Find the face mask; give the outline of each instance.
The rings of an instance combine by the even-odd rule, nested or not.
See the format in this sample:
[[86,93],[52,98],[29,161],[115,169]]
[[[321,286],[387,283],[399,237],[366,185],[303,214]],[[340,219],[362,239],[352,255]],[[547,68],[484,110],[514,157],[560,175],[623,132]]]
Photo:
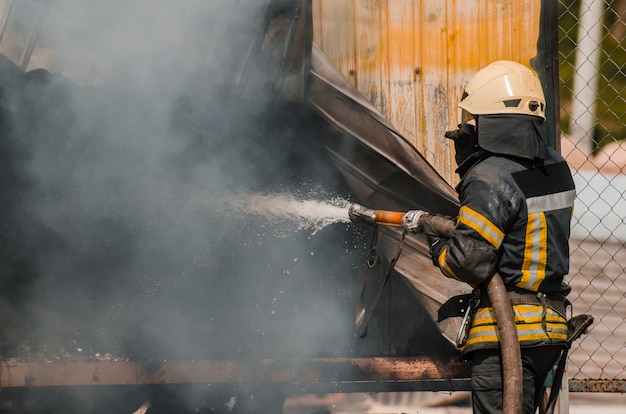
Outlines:
[[480,149],[478,145],[478,138],[473,120],[463,124],[459,124],[458,129],[456,130],[446,132],[445,137],[453,140],[455,148],[455,158],[457,165],[461,165],[468,157],[476,152]]

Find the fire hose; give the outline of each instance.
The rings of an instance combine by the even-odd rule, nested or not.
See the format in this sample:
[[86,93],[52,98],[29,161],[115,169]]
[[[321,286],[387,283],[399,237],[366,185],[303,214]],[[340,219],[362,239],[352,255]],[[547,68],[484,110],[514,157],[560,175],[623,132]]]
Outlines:
[[[519,344],[513,311],[505,285],[500,275],[495,273],[486,284],[486,290],[492,305],[499,333],[503,368],[503,413],[521,413],[522,401],[523,397],[521,351]],[[414,210],[407,212],[400,212],[369,209],[354,203],[349,209],[349,215],[352,222],[360,222],[375,225],[402,227],[415,233],[419,233],[424,222],[431,224],[442,237],[449,238],[453,237],[455,228],[455,222],[442,216],[436,216],[420,210]],[[359,316],[357,312],[357,328]],[[397,255],[401,252],[399,248]]]

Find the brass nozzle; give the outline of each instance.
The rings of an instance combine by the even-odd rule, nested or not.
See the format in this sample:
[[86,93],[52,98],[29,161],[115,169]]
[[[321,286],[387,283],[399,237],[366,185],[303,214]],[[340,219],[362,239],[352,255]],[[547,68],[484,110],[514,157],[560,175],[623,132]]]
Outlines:
[[350,218],[352,222],[359,223],[376,224],[376,215],[374,211],[358,204],[352,204],[349,208],[348,213]]
[[359,223],[375,224],[393,226],[401,226],[405,212],[401,212],[369,209],[358,204],[352,204],[349,208],[349,216],[352,222]]

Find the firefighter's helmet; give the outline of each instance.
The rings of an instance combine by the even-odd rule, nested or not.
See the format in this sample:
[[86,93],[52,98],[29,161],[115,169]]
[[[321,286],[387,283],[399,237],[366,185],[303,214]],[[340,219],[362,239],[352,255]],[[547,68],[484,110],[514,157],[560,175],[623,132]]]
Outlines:
[[500,60],[490,64],[475,74],[468,83],[459,105],[461,109],[473,115],[512,114],[519,114],[536,116],[545,120],[545,99],[540,80],[532,70],[522,64],[512,61]]

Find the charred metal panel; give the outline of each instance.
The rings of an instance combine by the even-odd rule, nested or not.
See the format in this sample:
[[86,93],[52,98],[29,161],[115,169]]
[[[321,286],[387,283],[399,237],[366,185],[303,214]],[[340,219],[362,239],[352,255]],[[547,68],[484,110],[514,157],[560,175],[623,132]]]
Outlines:
[[[465,379],[469,378],[469,364],[454,360],[435,360],[424,357],[377,358],[357,358],[290,360],[269,359],[251,360],[212,360],[145,362],[123,361],[28,363],[0,363],[0,387],[8,388],[68,386],[145,385],[251,382],[280,383],[297,385],[299,392],[343,392],[351,390],[355,382],[360,383],[359,391],[372,391],[384,389],[389,383],[400,384],[404,390],[439,390],[437,382]],[[467,389],[468,384],[458,381],[458,389]]]
[[41,69],[60,74],[81,85],[100,85],[117,81],[132,72],[145,72],[146,76],[161,76],[164,86],[179,82],[181,76],[191,70],[201,73],[215,84],[240,96],[253,99],[272,99],[279,95],[294,100],[302,100],[308,64],[306,57],[311,45],[310,8],[305,1],[277,0],[259,0],[252,2],[234,2],[227,0],[200,1],[196,0],[155,2],[149,1],[115,2],[61,0],[57,2],[37,0],[8,1],[0,2],[0,51],[24,72]]
[[442,139],[444,131],[455,127],[458,121],[456,105],[462,93],[462,88],[472,74],[485,65],[497,59],[512,59],[530,66],[530,61],[536,54],[539,31],[541,0],[510,1],[406,0],[392,1],[314,0],[315,42],[331,61],[391,123],[403,135],[422,153],[449,182],[455,182],[453,162],[450,145]]

